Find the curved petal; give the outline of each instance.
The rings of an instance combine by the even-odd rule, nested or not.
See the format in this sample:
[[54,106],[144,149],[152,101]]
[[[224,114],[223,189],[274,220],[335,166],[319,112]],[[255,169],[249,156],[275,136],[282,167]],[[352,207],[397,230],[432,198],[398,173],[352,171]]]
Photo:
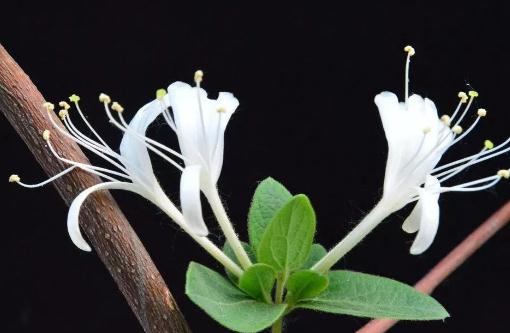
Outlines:
[[414,233],[418,231],[420,227],[420,223],[422,212],[422,205],[420,199],[415,206],[410,214],[403,223],[402,225],[402,229],[407,233]]
[[186,167],[183,172],[181,178],[180,189],[181,207],[185,222],[196,235],[201,236],[208,236],[208,230],[203,219],[200,194],[201,165],[192,165]]
[[[123,137],[120,146],[120,153],[125,159],[125,165],[134,180],[148,186],[152,186],[158,183],[153,171],[152,165],[148,151],[144,143],[138,138],[133,135],[126,132]],[[161,101],[155,100],[141,107],[130,122],[129,127],[134,131],[142,135],[145,135],[147,128],[162,112],[164,107]]]
[[410,249],[410,253],[415,255],[423,253],[432,244],[438,229],[440,211],[438,201],[439,198],[440,184],[437,178],[432,176],[427,176],[424,189],[421,189],[420,194],[420,198],[417,206],[420,205],[419,230],[417,235]]
[[121,189],[135,192],[141,194],[136,185],[124,182],[108,182],[95,185],[81,192],[73,201],[68,212],[67,225],[69,235],[74,244],[83,251],[91,252],[91,248],[82,236],[79,225],[79,215],[82,205],[89,195],[96,191],[110,189]]

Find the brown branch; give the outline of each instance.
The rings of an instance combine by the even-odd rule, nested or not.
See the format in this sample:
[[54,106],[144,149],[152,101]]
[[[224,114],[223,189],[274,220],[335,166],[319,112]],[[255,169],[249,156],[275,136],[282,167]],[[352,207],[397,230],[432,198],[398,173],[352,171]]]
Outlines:
[[[477,228],[445,257],[426,275],[415,285],[416,289],[427,294],[431,294],[438,285],[443,281],[463,263],[496,233],[510,221],[510,203],[509,201]],[[377,319],[371,321],[357,331],[357,333],[383,333],[390,329],[398,321],[386,319]]]
[[[190,331],[176,303],[164,281],[147,252],[114,200],[108,192],[103,192],[92,195],[83,206],[80,217],[80,222],[85,233],[96,252],[111,274],[145,332],[174,332],[181,333]],[[52,127],[42,106],[43,97],[29,78],[0,44],[0,108],[2,112],[26,144],[44,170],[49,175],[53,175],[61,171],[66,167],[52,156],[44,143],[40,133]],[[100,182],[100,178],[81,171],[74,171],[55,182],[56,188],[67,204],[82,190]],[[60,154],[68,159],[88,163],[87,158],[76,144],[55,132],[52,136],[52,143]]]

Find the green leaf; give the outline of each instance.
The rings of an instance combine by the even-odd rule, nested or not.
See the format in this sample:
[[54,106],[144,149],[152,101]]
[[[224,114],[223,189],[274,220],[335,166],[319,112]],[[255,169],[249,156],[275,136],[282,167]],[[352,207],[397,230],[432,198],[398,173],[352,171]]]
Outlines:
[[257,263],[248,268],[239,280],[239,287],[249,295],[258,300],[268,303],[272,303],[271,291],[272,291],[276,277],[276,273],[272,267],[265,264]]
[[[228,242],[225,242],[224,246],[223,247],[223,252],[232,260],[237,264],[240,265],[240,264],[233,250]],[[251,261],[256,263],[256,257],[252,247],[248,244],[244,242],[241,241],[241,243]],[[239,280],[237,276],[232,273],[227,269],[225,269],[226,274],[229,279],[235,284],[238,284]]]
[[362,317],[377,318],[387,318],[401,320],[433,320],[444,319],[450,315],[434,298],[417,291],[412,287],[397,281],[382,277],[351,271],[330,271],[329,276],[329,286],[323,293],[313,299],[297,304],[297,307],[339,314],[344,314]]
[[327,288],[328,284],[328,277],[326,276],[311,270],[304,270],[293,273],[290,277],[287,283],[287,300],[291,303],[296,303],[301,300],[315,297],[319,295]]
[[280,209],[267,227],[261,240],[257,251],[258,261],[270,265],[278,272],[283,272],[287,275],[289,271],[300,269],[309,255],[315,232],[316,222],[315,214],[309,200],[306,196],[301,194],[295,196],[286,204]]
[[263,234],[267,226],[276,214],[288,201],[292,199],[292,195],[283,185],[272,178],[268,177],[258,185],[254,195],[248,215],[248,228],[250,243],[256,251],[257,249]]
[[310,250],[310,253],[302,268],[307,269],[309,269],[327,254],[327,250],[320,244],[313,244]]
[[258,332],[272,325],[285,311],[286,305],[282,304],[269,304],[257,301],[247,295],[233,285],[218,273],[208,268],[197,263],[191,262],[188,268],[186,279],[186,294],[192,301],[206,312],[210,316],[222,325],[234,331],[241,332]]

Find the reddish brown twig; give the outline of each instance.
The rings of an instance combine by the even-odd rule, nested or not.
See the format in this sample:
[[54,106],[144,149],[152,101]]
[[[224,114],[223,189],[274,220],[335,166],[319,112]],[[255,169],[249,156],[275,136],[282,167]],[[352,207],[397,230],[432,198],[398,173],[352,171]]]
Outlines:
[[[108,192],[93,194],[84,206],[80,216],[80,222],[87,236],[99,257],[108,269],[145,331],[150,333],[173,332],[181,333],[190,331],[168,288],[144,247],[115,202]],[[52,127],[42,106],[44,99],[29,78],[0,44],[0,108],[2,112],[24,141],[39,163],[48,175],[53,175],[66,168],[50,154],[42,139],[41,135],[44,130]],[[55,182],[56,188],[67,204],[82,190],[100,182],[98,177],[79,171],[74,171]],[[87,158],[76,144],[55,132],[52,136],[52,143],[61,155],[72,160],[88,163]]]
[[[475,252],[497,232],[510,221],[510,203],[509,201],[477,228],[445,257],[426,275],[415,285],[416,289],[430,295],[436,287],[447,277],[453,272]],[[390,329],[398,321],[386,319],[377,319],[371,321],[357,331],[357,333],[383,333]]]

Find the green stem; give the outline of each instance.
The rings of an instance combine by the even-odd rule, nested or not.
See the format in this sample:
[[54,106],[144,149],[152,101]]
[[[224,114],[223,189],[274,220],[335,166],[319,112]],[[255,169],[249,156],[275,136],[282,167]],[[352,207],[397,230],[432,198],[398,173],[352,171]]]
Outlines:
[[[278,276],[276,283],[275,298],[275,304],[279,304],[283,303],[283,299],[285,288],[286,283],[288,278],[288,273],[286,272],[282,275]],[[281,333],[282,331],[283,323],[283,319],[284,315],[283,315],[273,324],[271,333]]]
[[363,220],[332,249],[317,263],[311,269],[321,273],[325,273],[347,253],[360,242],[380,223],[392,212],[393,204],[385,201],[381,200]]

